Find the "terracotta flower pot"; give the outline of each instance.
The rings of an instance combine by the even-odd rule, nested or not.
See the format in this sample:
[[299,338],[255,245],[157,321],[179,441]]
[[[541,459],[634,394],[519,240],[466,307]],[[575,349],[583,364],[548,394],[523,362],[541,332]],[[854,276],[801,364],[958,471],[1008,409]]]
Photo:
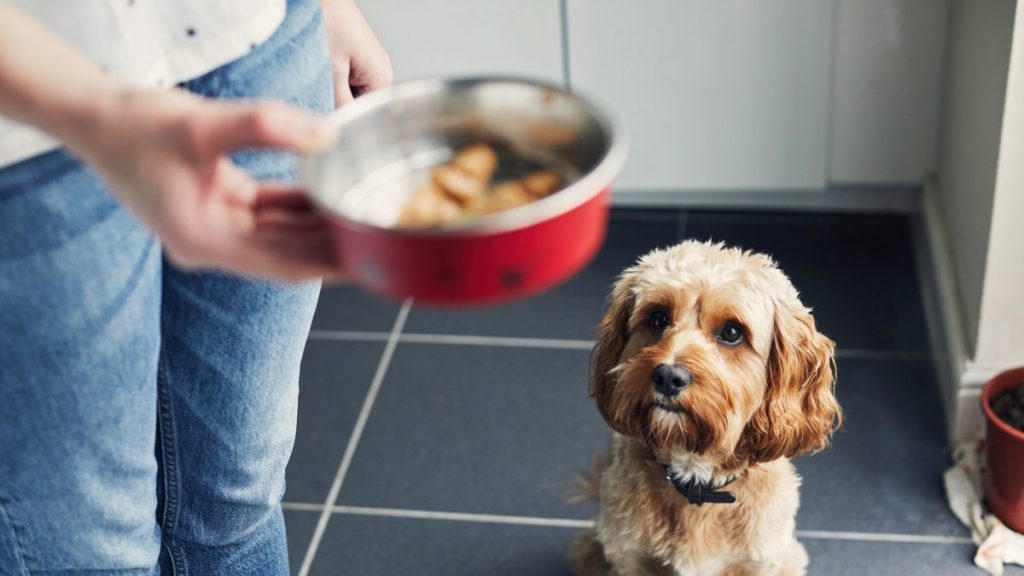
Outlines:
[[1024,381],[1024,368],[1019,368],[998,374],[984,386],[982,397],[982,406],[987,422],[986,458],[988,471],[985,490],[988,507],[1004,524],[1015,531],[1024,533],[1024,432],[1015,429],[999,418],[991,407],[992,400],[1003,391],[1016,386]]

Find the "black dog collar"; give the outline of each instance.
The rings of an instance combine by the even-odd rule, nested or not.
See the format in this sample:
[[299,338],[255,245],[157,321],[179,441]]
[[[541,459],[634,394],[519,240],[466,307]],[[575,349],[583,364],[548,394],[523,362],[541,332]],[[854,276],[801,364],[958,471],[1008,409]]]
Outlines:
[[706,503],[728,504],[736,502],[735,492],[721,492],[720,489],[734,482],[737,478],[732,478],[722,484],[715,486],[699,481],[695,478],[685,481],[680,480],[668,465],[662,465],[669,483],[692,504],[699,505]]

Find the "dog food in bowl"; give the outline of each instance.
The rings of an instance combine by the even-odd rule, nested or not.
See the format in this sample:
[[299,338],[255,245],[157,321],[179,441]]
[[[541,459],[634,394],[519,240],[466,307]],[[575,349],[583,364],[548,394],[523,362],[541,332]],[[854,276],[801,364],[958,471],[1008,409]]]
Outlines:
[[553,171],[542,168],[531,171],[519,179],[503,179],[495,184],[494,178],[499,169],[499,156],[492,146],[485,144],[476,144],[463,149],[448,163],[435,168],[427,182],[418,188],[406,202],[397,224],[399,228],[418,230],[428,229],[464,221],[472,218],[522,206],[550,195],[562,186],[563,178]]

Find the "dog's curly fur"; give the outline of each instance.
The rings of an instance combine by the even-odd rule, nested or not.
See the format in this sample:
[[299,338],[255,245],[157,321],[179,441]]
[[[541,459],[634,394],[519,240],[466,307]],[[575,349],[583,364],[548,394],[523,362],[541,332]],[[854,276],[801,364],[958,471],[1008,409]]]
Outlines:
[[[621,275],[612,292],[593,355],[590,389],[600,412],[614,431],[607,462],[595,480],[600,509],[595,528],[581,533],[572,546],[571,557],[580,575],[804,575],[808,557],[794,534],[800,479],[788,458],[824,448],[842,420],[834,394],[834,343],[816,330],[814,320],[790,282],[769,257],[718,244],[689,242],[649,253]],[[727,489],[736,493],[736,503],[692,505],[665,480],[664,463],[682,477],[718,485],[735,478]],[[693,380],[676,396],[665,396],[652,388],[652,371],[660,364],[685,366]],[[725,324],[740,328],[743,340],[731,346],[720,337]],[[667,327],[651,327],[649,319],[655,310],[666,315]]]

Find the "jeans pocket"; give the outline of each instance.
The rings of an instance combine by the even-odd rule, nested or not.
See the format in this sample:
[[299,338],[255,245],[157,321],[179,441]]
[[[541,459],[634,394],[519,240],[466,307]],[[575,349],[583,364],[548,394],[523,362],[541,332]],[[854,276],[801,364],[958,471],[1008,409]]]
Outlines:
[[23,558],[12,521],[2,499],[0,499],[0,574],[15,576],[28,576],[28,571]]

